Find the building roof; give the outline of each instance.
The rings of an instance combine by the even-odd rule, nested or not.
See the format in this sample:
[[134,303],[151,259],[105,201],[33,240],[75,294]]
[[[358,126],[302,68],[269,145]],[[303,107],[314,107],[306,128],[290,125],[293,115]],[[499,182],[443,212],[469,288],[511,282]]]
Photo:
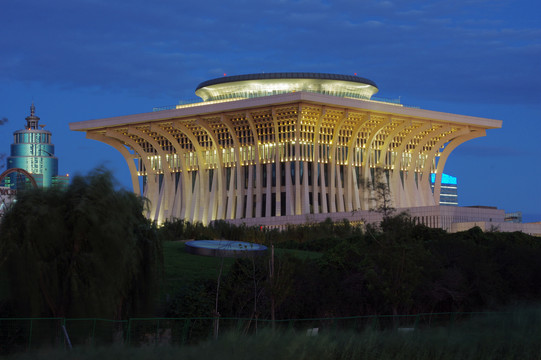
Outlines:
[[331,95],[339,97],[362,99],[370,99],[378,90],[376,84],[370,80],[355,76],[317,73],[262,73],[260,74],[249,74],[218,78],[203,82],[197,87],[195,94],[205,101],[213,101],[237,99],[242,99],[297,92],[301,91]]
[[256,80],[281,79],[306,79],[329,80],[333,80],[354,82],[371,85],[377,88],[377,85],[372,81],[368,79],[352,75],[346,75],[322,73],[291,72],[280,72],[278,73],[267,73],[249,74],[230,76],[226,76],[205,81],[201,83],[197,86],[196,91],[201,88],[213,85],[232,82]]
[[236,112],[259,107],[278,106],[286,104],[296,104],[300,103],[319,104],[336,108],[343,108],[353,111],[361,111],[365,113],[376,113],[405,118],[425,119],[431,121],[440,121],[466,125],[477,126],[488,129],[501,128],[502,120],[497,120],[461,115],[407,107],[380,102],[350,99],[315,93],[303,92],[296,92],[264,97],[260,97],[223,102],[211,103],[203,102],[179,107],[175,109],[98,119],[75,122],[69,124],[71,130],[78,131],[87,131],[95,129],[119,126],[129,124],[136,124],[155,121],[166,121],[170,119],[182,119],[219,113]]

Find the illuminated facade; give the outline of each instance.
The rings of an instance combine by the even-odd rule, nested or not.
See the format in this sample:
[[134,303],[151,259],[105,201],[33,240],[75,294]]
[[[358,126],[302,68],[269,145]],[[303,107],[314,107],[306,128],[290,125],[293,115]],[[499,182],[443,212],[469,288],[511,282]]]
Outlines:
[[[369,185],[381,180],[389,186],[394,208],[409,208],[439,205],[443,170],[450,153],[459,145],[471,139],[485,135],[486,129],[501,128],[501,121],[411,108],[393,102],[377,101],[371,97],[379,90],[372,81],[355,76],[308,73],[266,73],[218,78],[201,83],[195,91],[204,102],[180,105],[172,109],[133,115],[71,123],[70,128],[76,131],[85,131],[88,138],[103,142],[117,149],[127,161],[134,190],[150,200],[149,218],[161,222],[172,217],[207,223],[216,219],[248,219],[264,224],[275,218],[362,211],[372,209],[377,201]],[[434,179],[433,191],[430,179],[433,173]]]
[[[7,159],[7,169],[19,168],[25,170],[32,175],[39,187],[48,187],[53,185],[66,186],[68,181],[68,176],[58,176],[58,159],[54,154],[54,146],[51,141],[51,132],[43,129],[45,125],[38,125],[40,118],[35,115],[35,107],[32,103],[30,110],[30,116],[26,117],[26,124],[25,128],[14,132],[14,142],[11,146],[11,151],[10,155]],[[4,185],[11,188],[17,188],[17,184],[18,174],[14,173],[7,176],[4,180]]]
[[[439,204],[446,206],[458,206],[458,185],[457,178],[444,173],[441,179],[440,195]],[[432,192],[434,189],[435,182],[437,178],[433,172],[431,175],[431,186]]]

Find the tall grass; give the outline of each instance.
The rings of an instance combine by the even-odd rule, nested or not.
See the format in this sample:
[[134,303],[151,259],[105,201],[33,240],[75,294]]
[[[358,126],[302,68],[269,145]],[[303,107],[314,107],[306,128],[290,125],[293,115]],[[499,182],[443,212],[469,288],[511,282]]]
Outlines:
[[397,330],[377,331],[368,329],[361,332],[328,332],[322,331],[316,336],[307,336],[306,331],[261,331],[256,335],[245,335],[238,333],[223,334],[218,340],[210,340],[195,346],[175,347],[170,346],[79,348],[70,351],[64,350],[45,350],[13,356],[9,359],[98,359],[102,360],[113,359],[207,359],[234,360],[251,359],[263,360],[344,359],[420,359],[440,360],[453,359],[541,359],[541,308],[533,309],[512,310],[508,312],[499,314],[480,315],[461,323],[455,323],[447,327],[418,329],[406,333]]

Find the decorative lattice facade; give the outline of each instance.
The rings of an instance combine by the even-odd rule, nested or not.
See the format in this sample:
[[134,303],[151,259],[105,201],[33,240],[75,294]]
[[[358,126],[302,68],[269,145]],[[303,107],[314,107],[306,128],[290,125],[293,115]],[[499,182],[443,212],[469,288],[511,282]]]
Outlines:
[[[410,108],[397,104],[300,90],[240,99],[229,99],[179,106],[175,109],[107,119],[93,120],[70,124],[71,130],[86,131],[87,137],[111,145],[124,156],[130,169],[134,190],[142,189],[142,195],[150,200],[149,217],[160,222],[171,217],[206,223],[216,219],[261,218],[261,224],[271,217],[356,211],[373,208],[376,204],[370,185],[379,180],[388,184],[393,204],[397,208],[438,205],[443,170],[450,153],[459,145],[468,140],[485,135],[485,129],[501,127],[501,121]],[[433,191],[430,182],[431,173],[436,175]]]

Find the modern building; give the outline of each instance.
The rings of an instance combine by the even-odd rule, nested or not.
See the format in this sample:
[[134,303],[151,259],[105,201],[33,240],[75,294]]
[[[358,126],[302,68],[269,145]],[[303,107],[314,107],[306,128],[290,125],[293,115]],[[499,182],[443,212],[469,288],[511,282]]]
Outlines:
[[[441,180],[441,186],[439,204],[446,206],[458,206],[458,185],[457,178],[447,174],[443,173]],[[436,177],[434,173],[430,177],[432,191],[434,191]]]
[[[372,96],[379,90],[373,81],[356,76],[314,73],[263,73],[218,78],[201,83],[194,92],[204,101],[181,105],[153,112],[71,123],[70,130],[86,132],[87,138],[100,141],[117,149],[124,157],[130,170],[133,189],[150,200],[149,218],[161,222],[171,218],[179,218],[206,223],[218,219],[266,225],[338,216],[363,214],[377,206],[376,184],[387,184],[394,208],[426,208],[439,214],[444,166],[452,151],[466,141],[486,135],[486,130],[500,128],[502,121],[433,111],[405,106],[396,101],[379,100]],[[438,227],[443,220],[431,220],[428,215],[421,215],[426,222]],[[490,214],[470,221],[489,220]]]
[[[23,130],[14,131],[14,142],[11,146],[11,151],[10,155],[7,159],[7,170],[18,168],[25,170],[31,174],[39,187],[62,186],[66,186],[69,180],[68,175],[62,176],[58,176],[58,159],[54,154],[54,146],[51,141],[51,132],[44,129],[45,125],[39,125],[40,118],[35,115],[35,107],[33,103],[30,108],[30,116],[26,117],[26,125]],[[12,173],[4,178],[4,186],[11,188],[16,188],[21,185],[19,179],[27,180],[26,178],[20,177],[18,173]]]

